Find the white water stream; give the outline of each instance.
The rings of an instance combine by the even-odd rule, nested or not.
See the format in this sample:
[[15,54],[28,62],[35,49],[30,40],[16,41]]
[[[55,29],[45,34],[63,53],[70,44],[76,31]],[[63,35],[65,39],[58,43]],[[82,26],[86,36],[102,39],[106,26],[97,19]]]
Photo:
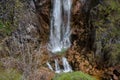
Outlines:
[[[72,0],[52,0],[53,2],[53,7],[51,17],[50,33],[50,40],[48,44],[48,50],[52,52],[53,53],[57,54],[57,52],[64,52],[62,51],[67,49],[71,46],[70,37],[71,32],[70,29],[70,18],[71,14],[70,16],[71,10]],[[70,72],[72,71],[71,67],[68,62],[66,58],[64,56],[62,59],[64,69],[60,69],[59,63],[57,58],[56,60],[55,58],[55,72],[57,73],[66,72]],[[48,63],[47,64],[50,70],[51,68],[52,72],[53,70],[52,66]]]
[[53,8],[51,16],[51,20],[50,31],[50,40],[48,46],[48,50],[52,52],[53,53],[60,52],[64,49],[65,49],[69,48],[71,44],[70,39],[70,17],[71,7],[72,1],[70,0],[53,0]]
[[72,69],[67,60],[65,57],[62,57],[63,65],[64,69],[63,72],[72,72]]
[[50,63],[47,62],[48,68],[53,71],[55,71],[55,73],[58,73],[65,72],[63,73],[72,72],[72,69],[67,60],[65,57],[62,57],[63,67],[63,69],[61,69],[59,63],[58,59],[55,59],[55,70],[53,70],[52,65],[51,67]]

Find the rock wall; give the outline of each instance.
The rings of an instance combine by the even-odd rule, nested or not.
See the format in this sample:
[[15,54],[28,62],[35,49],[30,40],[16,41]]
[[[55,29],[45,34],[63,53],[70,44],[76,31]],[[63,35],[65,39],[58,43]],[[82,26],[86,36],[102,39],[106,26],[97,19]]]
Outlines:
[[[119,40],[120,34],[119,35],[120,29],[120,16],[119,18],[120,10],[120,5],[119,7],[120,1],[118,0],[103,0],[105,1],[99,0],[71,0],[73,1],[72,5],[71,14],[71,41],[72,45],[68,51],[66,51],[65,55],[68,59],[69,62],[74,70],[80,70],[90,74],[99,74],[100,75],[105,72],[100,70],[101,69],[119,65],[120,50],[120,38]],[[44,66],[46,62],[46,61],[51,58],[48,56],[52,56],[48,50],[46,48],[47,43],[49,39],[50,20],[50,16],[52,4],[51,0],[9,0],[8,4],[11,5],[9,4],[16,3],[10,7],[14,10],[10,11],[9,12],[8,8],[4,9],[7,16],[4,15],[4,10],[0,15],[0,27],[1,29],[1,25],[6,27],[2,27],[2,32],[0,32],[0,58],[13,57],[12,59],[16,59],[20,60],[21,63],[24,63],[25,69],[29,71],[26,71],[22,70],[29,75],[30,75],[29,70],[32,69],[31,71],[37,68],[33,68],[33,66],[39,68],[40,66]],[[6,4],[1,4],[3,3],[7,3],[8,0],[2,1],[4,0],[0,0],[0,4],[6,7]],[[6,20],[11,24],[5,23],[5,19]],[[10,32],[8,29],[7,31],[9,25],[10,27]],[[113,67],[111,72],[115,71],[114,70]],[[2,10],[1,6],[0,10]],[[57,56],[52,57],[53,58]],[[108,71],[107,69],[106,72]]]
[[106,0],[104,1],[100,4],[95,7],[91,10],[91,24],[94,26],[95,30],[95,47],[97,47],[93,49],[95,49],[95,55],[97,58],[97,59],[99,66],[102,65],[102,67],[114,66],[120,64],[119,62],[120,44],[120,38],[119,40],[120,34],[120,18],[119,16],[120,12],[119,8],[120,10],[120,2],[116,0],[115,1],[113,0],[107,1],[109,0]]

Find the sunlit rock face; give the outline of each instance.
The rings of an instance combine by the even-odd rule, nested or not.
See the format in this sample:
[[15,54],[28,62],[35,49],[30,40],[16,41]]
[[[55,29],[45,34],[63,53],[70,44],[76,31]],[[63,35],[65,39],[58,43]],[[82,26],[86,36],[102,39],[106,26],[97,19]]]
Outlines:
[[[33,1],[24,0],[20,1],[19,0],[17,1],[13,0],[7,1],[6,0],[4,1],[2,0],[3,4],[4,3],[1,8],[2,8],[6,7],[5,12],[6,13],[1,12],[2,16],[3,16],[0,20],[4,20],[3,21],[5,25],[5,28],[8,24],[9,23],[8,29],[7,33],[9,30],[9,36],[6,37],[3,42],[2,42],[7,49],[5,51],[6,53],[7,51],[10,56],[14,56],[21,53],[26,53],[28,49],[28,45],[31,45],[32,52],[33,51],[35,50],[35,46],[36,48],[37,49],[36,45],[37,46],[39,46],[38,44],[40,43],[39,32],[39,24],[38,19],[35,13],[35,6]],[[5,54],[3,53],[5,52],[0,50],[0,54]],[[10,8],[9,5],[10,7],[11,5],[11,9],[7,9]],[[30,46],[29,47],[30,50]]]
[[34,51],[36,46],[40,46],[37,44],[40,43],[39,32],[39,24],[36,14],[34,13],[35,9],[36,8],[30,5],[31,4],[35,4],[32,2],[28,2],[30,3],[24,2],[22,3],[21,4],[20,10],[22,11],[18,11],[15,15],[16,18],[15,19],[17,22],[17,29],[12,33],[10,37],[6,42],[8,47],[9,47],[10,51],[10,53],[11,55],[17,53],[15,54],[20,53],[26,53],[28,49],[32,48],[30,49],[33,51]]

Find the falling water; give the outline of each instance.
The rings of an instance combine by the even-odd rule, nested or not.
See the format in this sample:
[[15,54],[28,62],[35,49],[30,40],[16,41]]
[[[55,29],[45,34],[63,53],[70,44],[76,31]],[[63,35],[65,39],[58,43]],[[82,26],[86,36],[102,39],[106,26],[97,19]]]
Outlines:
[[60,67],[58,63],[58,59],[55,59],[55,71],[56,73],[60,73],[61,71]]
[[49,62],[46,63],[49,69],[53,71],[53,69]]
[[64,49],[65,49],[69,48],[71,44],[70,39],[70,19],[71,5],[72,1],[70,0],[52,0],[54,1],[53,4],[53,8],[51,17],[50,36],[50,40],[48,45],[48,49],[52,52],[54,53],[62,51]]
[[[68,72],[72,72],[72,69],[67,60],[65,57],[62,57],[63,67],[65,69],[60,69],[60,65],[59,64],[58,59],[55,59],[55,73],[59,73],[63,72],[67,73]],[[47,65],[50,70],[54,71],[52,67],[48,61],[47,64]]]
[[[71,35],[70,28],[70,16],[71,8],[72,0],[52,0],[53,2],[53,8],[51,16],[51,20],[50,31],[50,40],[48,46],[48,50],[49,50],[53,53],[62,52],[60,51],[65,50],[69,48],[71,44],[70,39],[70,33]],[[68,62],[66,58],[64,57],[62,58],[63,64],[64,69],[63,72],[70,72],[72,71],[71,67]],[[58,59],[55,59],[55,71],[56,73],[60,73],[63,71],[60,68],[59,64]],[[53,70],[50,64],[48,63],[47,62],[48,67],[52,70]]]
[[72,72],[72,69],[67,60],[65,57],[62,57],[63,65],[64,69],[63,72]]

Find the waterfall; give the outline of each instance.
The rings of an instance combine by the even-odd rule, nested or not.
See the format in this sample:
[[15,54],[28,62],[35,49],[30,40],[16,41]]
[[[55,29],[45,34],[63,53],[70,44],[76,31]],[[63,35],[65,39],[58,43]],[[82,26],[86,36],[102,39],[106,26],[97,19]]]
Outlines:
[[63,65],[64,69],[63,72],[72,72],[72,69],[67,60],[65,57],[62,57]]
[[71,35],[70,28],[70,19],[71,5],[72,1],[70,0],[53,0],[53,8],[51,16],[51,20],[50,31],[50,40],[48,46],[48,50],[49,50],[53,53],[59,52],[63,50],[64,49],[65,49],[69,48],[71,44],[70,39],[70,33]]
[[[70,37],[71,32],[70,29],[70,14],[71,10],[72,0],[52,0],[53,2],[53,7],[51,17],[50,32],[50,40],[48,44],[48,50],[52,52],[53,53],[62,52],[62,51],[67,49],[71,46]],[[68,62],[66,58],[64,56],[62,59],[64,69],[63,72],[60,68],[59,64],[58,59],[55,59],[55,73],[67,72],[71,72],[72,71],[71,67]],[[48,62],[47,64],[49,68],[49,69],[53,70],[50,64]]]
[[[58,59],[55,59],[55,73],[58,73],[65,72],[63,73],[72,72],[72,69],[67,60],[65,57],[62,57],[63,67],[65,69],[60,69],[60,67]],[[52,67],[48,61],[47,64],[47,65],[50,70],[54,71]]]
[[49,62],[46,63],[47,65],[50,70],[54,71],[52,67]]
[[58,59],[55,59],[55,71],[56,73],[60,73],[61,71],[60,67],[58,63]]

